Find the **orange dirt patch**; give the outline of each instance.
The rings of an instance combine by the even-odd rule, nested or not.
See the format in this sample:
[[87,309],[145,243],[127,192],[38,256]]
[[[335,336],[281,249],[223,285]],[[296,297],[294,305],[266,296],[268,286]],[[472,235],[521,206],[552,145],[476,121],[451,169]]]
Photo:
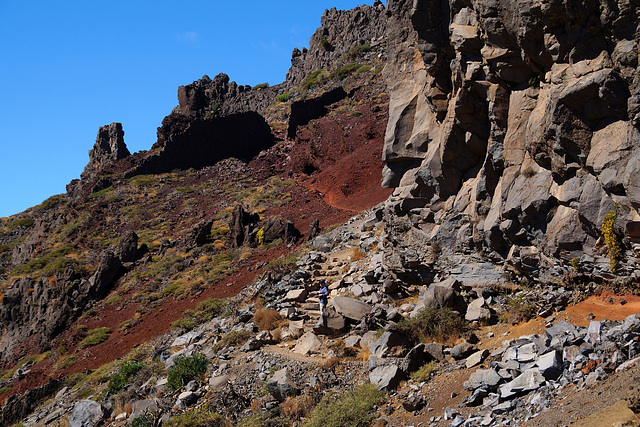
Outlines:
[[591,296],[584,301],[573,306],[567,308],[563,314],[562,318],[576,325],[583,326],[588,326],[590,321],[586,316],[592,313],[595,317],[594,320],[602,320],[606,319],[616,321],[620,321],[632,314],[640,314],[640,296],[630,295],[618,296],[608,291],[604,291],[600,296]]

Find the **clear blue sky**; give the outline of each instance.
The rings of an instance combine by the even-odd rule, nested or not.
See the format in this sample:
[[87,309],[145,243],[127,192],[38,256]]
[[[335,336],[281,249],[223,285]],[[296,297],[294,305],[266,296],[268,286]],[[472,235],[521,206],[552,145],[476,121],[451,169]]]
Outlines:
[[156,139],[156,128],[177,103],[177,88],[207,74],[212,78],[221,71],[239,84],[279,83],[284,81],[294,47],[308,47],[309,39],[320,23],[322,12],[327,8],[350,9],[360,4],[372,4],[374,0],[236,1],[107,1],[36,1],[0,0],[0,171],[0,217],[8,216],[40,203],[51,195],[65,193],[65,185],[80,174],[86,164],[99,127],[116,121],[123,123],[126,144],[131,152],[149,149]]

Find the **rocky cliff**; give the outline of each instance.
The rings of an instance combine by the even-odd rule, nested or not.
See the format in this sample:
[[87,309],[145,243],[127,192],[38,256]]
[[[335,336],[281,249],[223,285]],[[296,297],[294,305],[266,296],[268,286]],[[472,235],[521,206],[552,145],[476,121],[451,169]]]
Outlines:
[[550,255],[571,257],[592,252],[604,216],[617,205],[620,224],[638,218],[640,191],[639,81],[637,43],[637,5],[628,2],[498,1],[443,2],[424,0],[389,0],[388,63],[384,71],[390,95],[390,117],[386,131],[384,186],[396,188],[389,202],[398,213],[418,209],[435,238],[446,240],[458,248],[474,247],[506,255],[521,248],[535,246]]

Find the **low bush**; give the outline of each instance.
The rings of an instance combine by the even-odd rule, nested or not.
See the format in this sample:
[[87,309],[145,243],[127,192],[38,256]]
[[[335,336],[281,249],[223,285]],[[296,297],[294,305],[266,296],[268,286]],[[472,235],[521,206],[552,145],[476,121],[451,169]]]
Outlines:
[[338,68],[330,74],[330,78],[341,80],[345,79],[348,76],[359,69],[361,65],[357,63],[351,63]]
[[500,320],[509,323],[513,325],[527,321],[535,316],[537,312],[537,306],[526,299],[521,297],[508,297],[506,302],[507,310],[500,315]]
[[191,381],[199,377],[205,373],[209,361],[203,354],[196,354],[191,356],[183,357],[180,356],[175,359],[174,366],[170,370],[167,378],[168,382],[167,385],[172,390],[177,390]]
[[365,384],[357,387],[354,391],[340,394],[334,393],[327,394],[320,402],[309,418],[303,425],[306,427],[363,427],[368,426],[373,419],[372,411],[374,406],[384,401],[385,393],[372,384]]
[[155,415],[152,413],[146,413],[136,418],[135,418],[129,422],[129,427],[153,427],[154,425],[155,419]]
[[437,368],[438,362],[434,360],[425,364],[420,368],[416,371],[411,374],[410,377],[413,381],[424,382],[429,380],[433,371]]
[[78,344],[78,348],[82,349],[93,346],[97,345],[107,340],[112,331],[109,327],[100,327],[88,331],[87,336]]
[[269,83],[267,82],[263,82],[265,83],[256,84],[258,85],[254,86],[254,89],[258,90],[265,89],[269,87]]
[[231,331],[224,335],[221,339],[214,347],[214,351],[218,351],[226,347],[231,345],[236,346],[243,344],[251,337],[252,333],[247,330],[241,330],[237,331]]
[[124,363],[120,368],[117,373],[112,376],[110,380],[106,390],[111,393],[115,393],[120,390],[126,386],[131,377],[138,373],[140,370],[146,366],[145,364],[138,362],[134,360],[131,360]]
[[325,69],[320,69],[313,72],[308,76],[306,78],[302,84],[302,88],[305,90],[309,90],[314,88],[324,83],[328,80],[329,73]]
[[366,43],[354,47],[341,57],[339,61],[352,61],[357,59],[361,57],[372,50],[370,43]]
[[612,272],[616,272],[622,253],[622,247],[619,236],[615,229],[615,222],[617,217],[618,205],[615,205],[604,217],[601,227],[601,232],[604,238],[607,250],[609,261],[609,265]]
[[331,50],[332,47],[330,42],[325,38],[322,38],[321,41],[321,46],[327,51]]
[[281,405],[282,412],[291,419],[295,420],[299,420],[309,415],[315,406],[316,402],[310,394],[306,393],[299,396],[290,396]]
[[199,302],[193,310],[189,309],[183,312],[183,317],[175,321],[170,325],[174,328],[181,329],[187,331],[192,329],[220,315],[226,306],[226,301],[221,299],[213,298]]
[[34,223],[33,219],[28,217],[21,217],[23,218],[18,218],[14,220],[13,220],[7,224],[7,229],[11,230],[15,229],[19,227],[27,228],[32,226]]
[[290,420],[280,413],[279,409],[276,408],[270,411],[265,411],[251,415],[243,419],[238,425],[240,427],[290,427],[291,423]]
[[283,318],[276,310],[272,309],[257,309],[254,315],[254,322],[260,330],[272,330],[279,326],[278,323]]
[[163,427],[181,427],[185,426],[192,427],[224,427],[228,425],[222,416],[206,408],[199,408],[170,418],[167,422],[163,423]]
[[428,307],[418,312],[414,318],[404,320],[399,323],[399,329],[414,342],[425,341],[435,341],[444,342],[459,338],[463,332],[465,327],[465,323],[462,317],[457,313],[448,308],[442,308]]
[[280,103],[285,102],[291,99],[292,96],[290,92],[286,92],[282,94],[277,96],[276,98],[276,102]]

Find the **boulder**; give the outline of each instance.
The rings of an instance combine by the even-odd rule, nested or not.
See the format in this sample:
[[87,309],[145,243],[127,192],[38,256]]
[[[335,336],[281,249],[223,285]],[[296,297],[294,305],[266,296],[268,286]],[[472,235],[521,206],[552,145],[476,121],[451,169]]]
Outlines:
[[408,343],[404,335],[397,331],[393,330],[390,330],[383,333],[378,340],[369,345],[369,354],[378,357],[403,357],[407,352],[406,347]]
[[213,224],[213,220],[206,220],[208,221],[203,221],[196,225],[191,231],[189,239],[189,243],[196,246],[201,246],[207,243],[210,237]]
[[464,388],[471,391],[480,388],[484,388],[488,390],[493,390],[502,381],[502,377],[493,369],[483,369],[472,372],[468,380],[464,382]]
[[450,354],[455,360],[459,360],[463,359],[467,357],[476,351],[477,347],[465,341],[455,346],[450,350]]
[[132,405],[132,410],[131,414],[129,418],[132,420],[144,415],[148,413],[153,413],[158,411],[158,406],[155,399],[145,399],[147,400],[134,401]]
[[311,354],[316,353],[322,348],[322,344],[315,334],[311,332],[306,332],[302,337],[298,339],[296,346],[291,350],[295,353],[303,355],[307,355]]
[[307,290],[303,288],[304,289],[294,289],[289,291],[284,298],[284,301],[297,302],[301,303],[305,301],[306,300],[308,295],[308,291]]
[[340,314],[347,318],[355,321],[359,321],[367,314],[371,311],[372,307],[368,304],[352,298],[336,296],[331,299],[331,304],[336,310]]
[[101,422],[105,415],[103,408],[100,404],[92,400],[83,400],[75,403],[69,422],[69,427],[92,427],[97,425]]
[[396,389],[402,380],[404,380],[404,376],[402,370],[397,366],[393,364],[390,365],[378,366],[369,373],[369,379],[371,383],[377,385],[381,390],[388,391]]
[[434,360],[437,360],[426,350],[426,346],[424,343],[420,343],[411,349],[403,359],[399,365],[401,370],[407,375],[417,370],[425,364]]
[[501,398],[506,399],[521,393],[525,393],[539,388],[546,382],[544,377],[537,368],[532,368],[527,370],[510,382],[501,386],[499,390]]
[[299,391],[298,388],[294,382],[288,368],[285,368],[275,372],[272,378],[267,381],[267,389],[272,396],[278,401],[283,402],[287,397],[296,395]]
[[229,375],[218,375],[220,376],[215,376],[210,378],[208,383],[211,389],[215,389],[223,386],[230,382],[230,378],[231,379]]
[[562,353],[556,350],[553,350],[541,356],[537,359],[535,364],[538,368],[543,377],[547,380],[555,380],[563,373],[563,368]]
[[472,322],[474,321],[483,322],[488,322],[491,318],[491,312],[487,306],[484,298],[481,297],[474,300],[468,305],[467,310],[465,316],[465,320]]

